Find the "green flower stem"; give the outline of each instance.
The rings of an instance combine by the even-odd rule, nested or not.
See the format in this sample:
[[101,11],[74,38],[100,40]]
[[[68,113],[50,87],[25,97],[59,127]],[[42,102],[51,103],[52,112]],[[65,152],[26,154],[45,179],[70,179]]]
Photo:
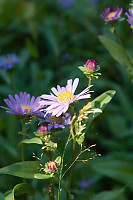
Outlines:
[[[50,184],[51,188],[49,192],[49,200],[54,200],[54,187],[55,183],[54,182],[54,178],[51,178],[50,180]],[[48,154],[49,161],[52,161],[52,156],[50,151]]]
[[[74,128],[74,121],[71,126],[71,130],[73,139],[73,147],[72,158],[71,165],[74,161],[76,152],[76,140]],[[70,170],[68,181],[68,189],[70,192],[71,188],[72,177],[73,171],[73,164]],[[73,121],[74,113],[74,107],[71,107],[71,108],[70,112],[71,110],[70,114]],[[67,194],[67,200],[70,200],[70,195]]]
[[[73,166],[75,165],[72,165],[70,169],[69,177],[68,182],[68,189],[70,192],[71,188],[72,178],[73,170]],[[73,163],[75,159],[76,149],[76,139],[74,136],[73,141],[73,148],[72,159],[71,163]],[[70,195],[67,195],[67,200],[70,200]]]
[[[68,144],[71,139],[70,140],[71,136],[71,131],[70,133],[67,140],[64,150],[61,160],[61,166],[59,174],[59,182],[58,195],[58,200],[59,200],[60,196],[61,180],[62,178],[62,172],[63,168],[64,158],[65,152]],[[69,194],[68,190],[67,188],[67,192],[70,197],[70,192]]]
[[[90,76],[89,79],[88,88],[90,86],[92,82],[92,78]],[[85,99],[85,106],[87,103],[87,99]]]
[[123,44],[119,36],[116,31],[116,29],[114,29],[114,32],[117,39],[122,49],[123,53],[124,53],[127,60],[128,65],[132,68],[133,68],[133,63],[132,63],[130,58],[127,53]]
[[[21,120],[22,128],[23,140],[25,140],[26,128],[25,120],[23,119]],[[23,142],[22,147],[22,162],[25,161],[25,145]],[[26,179],[24,177],[23,179],[23,183],[26,183]]]

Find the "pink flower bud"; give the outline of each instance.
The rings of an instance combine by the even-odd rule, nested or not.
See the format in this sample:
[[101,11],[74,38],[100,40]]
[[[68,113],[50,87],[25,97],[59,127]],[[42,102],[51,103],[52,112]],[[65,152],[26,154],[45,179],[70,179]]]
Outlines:
[[46,126],[40,126],[38,130],[39,132],[46,133],[48,132],[48,127]]
[[56,162],[52,160],[52,161],[47,162],[47,168],[51,171],[53,171],[57,169],[57,163]]
[[85,65],[86,69],[90,71],[94,71],[97,67],[96,61],[92,59],[88,59]]

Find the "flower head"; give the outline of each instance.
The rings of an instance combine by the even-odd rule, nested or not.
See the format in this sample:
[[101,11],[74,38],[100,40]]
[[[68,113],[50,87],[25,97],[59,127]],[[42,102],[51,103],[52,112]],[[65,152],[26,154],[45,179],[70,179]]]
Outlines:
[[20,63],[20,59],[15,55],[17,54],[7,54],[7,56],[1,56],[0,59],[0,67],[2,67],[4,71],[8,71],[7,70],[12,68],[14,65],[15,64],[19,64]]
[[78,185],[81,189],[81,193],[84,193],[87,188],[91,187],[92,183],[93,185],[94,180],[91,178],[87,180],[84,179],[83,178],[81,182],[78,182]]
[[33,95],[30,101],[30,94],[27,94],[25,91],[24,93],[20,92],[20,97],[16,94],[15,93],[15,98],[14,98],[10,95],[9,94],[9,99],[4,99],[5,103],[10,107],[8,108],[1,106],[0,107],[1,107],[7,110],[6,112],[10,113],[10,114],[22,116],[27,116],[38,113],[42,107],[39,102],[40,102],[40,97],[35,98]]
[[92,59],[88,59],[85,65],[86,69],[90,71],[94,71],[97,67],[96,61]]
[[102,17],[100,18],[102,18],[106,21],[110,21],[111,22],[118,19],[118,17],[119,19],[121,14],[122,14],[123,9],[121,8],[116,8],[118,9],[112,8],[108,8],[104,10],[106,11],[102,13],[104,14],[99,15]]
[[53,171],[55,171],[57,168],[57,163],[56,162],[52,160],[52,161],[47,162],[46,168],[47,166],[48,170]]
[[67,8],[71,7],[75,0],[58,0],[58,2],[62,8]]
[[77,77],[72,84],[72,79],[68,80],[67,83],[66,87],[61,87],[58,85],[57,84],[57,89],[53,87],[52,89],[51,89],[54,94],[50,93],[50,95],[45,95],[45,94],[40,97],[43,99],[45,99],[40,101],[40,105],[49,106],[45,109],[46,113],[51,113],[53,117],[54,116],[58,117],[60,116],[68,110],[70,104],[78,100],[82,99],[86,99],[91,97],[91,95],[89,93],[89,89],[91,86],[87,88],[77,95],[74,95],[74,93],[77,87],[79,80]]
[[48,127],[46,126],[40,126],[38,130],[39,132],[46,133],[48,132]]
[[129,18],[127,19],[128,23],[132,26],[130,27],[133,28],[133,9],[129,9],[129,15],[126,11],[125,15]]
[[45,116],[43,112],[39,112],[38,115],[39,116],[42,118],[39,118],[40,121],[48,123],[48,130],[52,129],[53,128],[58,129],[56,128],[60,128],[64,129],[66,127],[64,126],[69,126],[71,123],[71,118],[70,114],[66,113],[58,117],[50,115],[52,114],[50,113],[49,113]]

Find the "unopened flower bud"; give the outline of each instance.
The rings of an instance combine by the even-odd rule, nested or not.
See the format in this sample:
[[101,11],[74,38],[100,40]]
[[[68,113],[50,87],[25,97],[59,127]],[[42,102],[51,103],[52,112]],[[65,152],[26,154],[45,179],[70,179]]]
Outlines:
[[46,126],[40,126],[38,130],[39,132],[46,133],[48,132],[48,127]]
[[94,71],[97,67],[96,61],[92,59],[88,59],[85,65],[86,69],[90,71]]
[[51,171],[55,171],[57,168],[57,163],[56,162],[52,160],[52,161],[47,162],[47,168]]

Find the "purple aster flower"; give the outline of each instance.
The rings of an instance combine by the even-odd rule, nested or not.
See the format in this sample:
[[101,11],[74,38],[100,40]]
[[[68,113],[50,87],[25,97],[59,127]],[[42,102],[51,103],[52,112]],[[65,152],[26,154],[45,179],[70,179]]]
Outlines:
[[104,14],[99,15],[102,17],[100,18],[102,18],[106,21],[111,21],[111,22],[118,19],[118,17],[119,19],[121,14],[122,14],[123,9],[121,8],[116,8],[118,9],[112,8],[108,8],[104,10],[106,11],[102,13]]
[[62,8],[67,8],[71,7],[75,0],[58,0],[58,2]]
[[12,68],[14,65],[15,64],[19,64],[20,63],[20,59],[15,55],[17,54],[7,54],[7,56],[1,56],[0,59],[0,67],[2,67],[4,71],[8,71],[7,70]]
[[66,125],[67,126],[71,125],[71,118],[70,114],[66,113],[62,115],[59,117],[53,116],[49,113],[45,116],[43,112],[39,112],[38,115],[38,116],[42,118],[39,118],[40,121],[48,123],[48,130],[52,129],[53,128],[60,128],[64,129]]
[[39,103],[41,98],[39,97],[38,96],[35,100],[35,98],[33,95],[30,101],[30,94],[27,94],[25,91],[24,93],[20,92],[20,97],[16,94],[15,93],[15,98],[14,98],[10,95],[9,94],[9,99],[4,99],[5,103],[10,107],[8,108],[1,106],[0,107],[6,109],[8,113],[15,115],[23,116],[27,116],[38,113],[42,107],[43,106],[39,104],[41,103]]
[[87,188],[91,187],[92,183],[93,185],[94,180],[91,178],[87,180],[83,179],[82,180],[82,181],[77,183],[78,185],[81,189],[81,193],[84,193]]
[[133,9],[129,9],[129,15],[126,11],[125,15],[128,17],[128,20],[127,20],[129,24],[133,27]]
[[67,83],[66,87],[61,87],[58,85],[57,84],[57,89],[53,87],[52,89],[51,89],[54,94],[50,93],[50,95],[46,95],[44,94],[40,96],[42,97],[40,98],[45,99],[40,101],[40,105],[49,106],[45,109],[46,113],[51,113],[53,117],[54,116],[59,117],[61,114],[66,113],[67,109],[68,110],[70,104],[81,99],[86,99],[91,97],[92,96],[88,93],[90,92],[89,89],[92,85],[83,90],[82,92],[77,95],[74,95],[74,93],[77,87],[79,80],[79,78],[76,78],[72,85],[72,79],[68,80]]

